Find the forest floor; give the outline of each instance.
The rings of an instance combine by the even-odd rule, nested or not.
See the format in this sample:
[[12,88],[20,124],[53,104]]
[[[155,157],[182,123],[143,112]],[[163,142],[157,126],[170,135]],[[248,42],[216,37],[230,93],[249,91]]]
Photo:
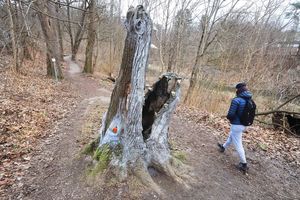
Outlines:
[[[183,155],[185,164],[192,168],[192,181],[186,180],[190,187],[189,189],[174,183],[168,177],[155,173],[153,178],[165,193],[165,197],[160,197],[155,193],[128,182],[111,181],[104,183],[97,179],[92,181],[86,178],[87,169],[91,161],[88,157],[81,156],[80,153],[86,144],[97,137],[97,131],[101,123],[102,114],[106,111],[109,103],[111,91],[113,87],[112,83],[103,79],[82,74],[79,66],[66,57],[65,79],[63,84],[67,84],[74,93],[73,103],[70,110],[62,117],[58,117],[55,121],[51,121],[45,130],[47,134],[39,139],[29,153],[24,153],[23,160],[26,165],[19,177],[15,177],[11,184],[5,185],[5,175],[1,175],[0,182],[3,186],[0,195],[0,199],[33,199],[37,200],[80,199],[86,200],[91,199],[211,199],[300,199],[300,170],[298,165],[299,159],[299,138],[288,138],[289,144],[298,146],[293,152],[292,162],[288,163],[284,158],[268,156],[266,149],[254,148],[251,140],[246,138],[246,153],[250,169],[247,175],[241,173],[234,167],[238,162],[238,158],[233,148],[221,154],[216,145],[218,141],[224,141],[229,128],[225,124],[223,128],[219,128],[213,120],[206,113],[191,114],[191,110],[181,105],[177,110],[171,121],[169,135],[173,149]],[[11,158],[3,157],[2,166]],[[247,134],[261,130],[253,128]]]

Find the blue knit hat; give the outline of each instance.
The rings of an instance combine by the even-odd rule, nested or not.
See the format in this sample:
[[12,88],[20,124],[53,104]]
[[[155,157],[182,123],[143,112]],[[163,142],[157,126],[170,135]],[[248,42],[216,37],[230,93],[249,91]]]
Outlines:
[[242,82],[241,82],[236,85],[236,89],[240,89],[246,86],[246,83]]

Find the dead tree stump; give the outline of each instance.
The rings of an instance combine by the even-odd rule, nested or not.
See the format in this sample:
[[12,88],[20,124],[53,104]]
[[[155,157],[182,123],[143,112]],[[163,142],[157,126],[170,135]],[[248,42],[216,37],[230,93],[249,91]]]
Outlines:
[[152,22],[149,16],[145,11],[142,5],[135,8],[131,7],[127,13],[126,25],[127,33],[119,75],[112,93],[109,108],[102,121],[101,138],[99,148],[105,144],[109,144],[113,147],[116,145],[121,147],[122,152],[121,156],[113,158],[111,165],[118,168],[122,178],[127,177],[128,173],[136,175],[145,184],[152,187],[155,191],[160,192],[160,190],[154,182],[148,172],[148,167],[152,167],[159,171],[168,175],[177,181],[182,182],[175,168],[172,167],[172,158],[168,141],[168,131],[170,119],[174,111],[179,100],[180,92],[180,78],[175,74],[171,73],[167,73],[161,76],[159,81],[157,81],[149,91],[144,96],[145,76],[151,42]]

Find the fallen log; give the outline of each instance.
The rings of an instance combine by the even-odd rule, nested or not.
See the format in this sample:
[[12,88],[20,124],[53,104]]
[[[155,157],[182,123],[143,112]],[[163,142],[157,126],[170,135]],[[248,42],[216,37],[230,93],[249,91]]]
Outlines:
[[291,102],[295,99],[299,97],[300,97],[300,94],[299,94],[289,99],[285,102],[278,106],[276,109],[269,111],[258,113],[257,112],[256,116],[265,116],[273,114],[272,115],[272,124],[275,129],[279,128],[284,130],[288,132],[288,133],[292,133],[293,135],[298,134],[300,135],[300,113],[298,112],[294,112],[282,110],[278,110],[281,108]]

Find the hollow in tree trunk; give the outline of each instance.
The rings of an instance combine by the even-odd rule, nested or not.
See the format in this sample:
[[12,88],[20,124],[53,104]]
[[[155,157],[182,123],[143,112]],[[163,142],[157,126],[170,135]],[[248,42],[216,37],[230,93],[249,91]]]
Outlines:
[[[135,175],[145,184],[153,188],[156,192],[161,193],[160,189],[155,183],[148,172],[149,167],[153,168],[162,173],[166,174],[175,180],[182,183],[181,175],[177,169],[172,166],[174,159],[171,155],[168,139],[168,129],[171,116],[174,111],[179,100],[180,92],[180,79],[175,73],[167,73],[161,76],[159,81],[157,81],[144,97],[145,74],[148,61],[149,51],[151,40],[152,22],[142,5],[135,8],[131,7],[127,13],[127,18],[125,23],[127,31],[122,61],[119,74],[113,91],[111,97],[109,108],[102,122],[102,127],[100,131],[101,137],[99,145],[99,149],[109,143],[113,149],[116,145],[121,147],[122,151],[121,156],[115,158],[111,164],[118,167],[121,177],[126,178],[129,173]],[[128,102],[127,106],[127,97],[129,97]],[[116,136],[119,138],[115,141]]]

